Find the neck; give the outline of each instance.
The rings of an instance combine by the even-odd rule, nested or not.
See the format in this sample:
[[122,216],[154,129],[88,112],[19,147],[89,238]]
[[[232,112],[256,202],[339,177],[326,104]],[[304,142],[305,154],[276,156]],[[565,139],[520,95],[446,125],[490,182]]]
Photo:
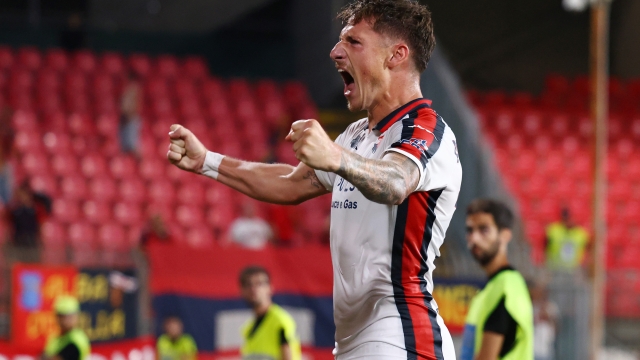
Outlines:
[[506,254],[500,253],[496,255],[496,256],[491,262],[484,266],[483,265],[483,270],[484,270],[488,277],[490,277],[495,274],[498,270],[504,267],[509,265],[508,258],[507,260]]
[[267,302],[264,303],[253,308],[254,314],[258,317],[263,316],[268,310],[272,303],[271,304],[271,301]]
[[382,92],[372,103],[367,109],[370,130],[372,129],[389,114],[400,107],[415,99],[422,98],[422,94],[419,83],[419,75],[417,78],[413,78],[402,81],[398,81],[388,86],[386,91]]

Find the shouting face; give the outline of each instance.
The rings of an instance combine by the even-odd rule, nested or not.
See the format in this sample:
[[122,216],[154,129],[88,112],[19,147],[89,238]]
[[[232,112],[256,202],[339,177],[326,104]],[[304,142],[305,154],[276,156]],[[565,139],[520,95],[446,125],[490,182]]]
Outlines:
[[344,82],[344,95],[348,102],[349,110],[354,111],[369,110],[384,93],[388,83],[388,61],[393,55],[394,45],[388,37],[374,31],[371,22],[364,20],[354,24],[349,23],[342,29],[339,41],[332,50],[330,54]]

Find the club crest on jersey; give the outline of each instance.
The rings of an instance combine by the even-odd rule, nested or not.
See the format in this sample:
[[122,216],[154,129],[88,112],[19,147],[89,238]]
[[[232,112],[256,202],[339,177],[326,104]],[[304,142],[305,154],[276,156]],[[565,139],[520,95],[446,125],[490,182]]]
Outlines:
[[372,153],[375,153],[377,150],[378,146],[384,137],[384,134],[382,134],[377,140],[374,145],[372,149]]
[[363,141],[365,137],[365,133],[363,131],[362,133],[353,139],[352,139],[350,144],[351,148],[357,150],[358,145]]
[[403,139],[399,142],[402,144],[407,144],[419,150],[422,154],[426,156],[427,154],[428,148],[428,144],[427,140],[423,139],[420,139],[413,138],[409,139]]

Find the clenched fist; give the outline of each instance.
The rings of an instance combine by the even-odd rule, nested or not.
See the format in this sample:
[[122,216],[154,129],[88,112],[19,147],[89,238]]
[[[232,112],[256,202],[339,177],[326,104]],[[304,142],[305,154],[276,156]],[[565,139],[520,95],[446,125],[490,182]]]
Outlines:
[[201,173],[206,156],[207,150],[204,146],[192,132],[180,125],[173,124],[175,125],[171,125],[169,135],[170,143],[167,155],[168,160],[179,168],[190,172]]
[[293,123],[290,131],[285,140],[293,142],[293,149],[297,159],[312,168],[324,171],[334,172],[339,169],[341,160],[342,148],[331,140],[319,123],[315,120],[300,120]]

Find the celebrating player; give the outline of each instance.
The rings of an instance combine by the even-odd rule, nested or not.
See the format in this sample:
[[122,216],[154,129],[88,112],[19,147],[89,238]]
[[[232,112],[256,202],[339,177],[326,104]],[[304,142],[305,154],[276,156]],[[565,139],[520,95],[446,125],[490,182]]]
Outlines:
[[422,96],[419,84],[435,44],[431,15],[426,7],[410,0],[357,0],[344,8],[339,16],[345,25],[330,55],[344,81],[344,93],[351,111],[367,110],[368,117],[351,124],[333,143],[316,119],[295,121],[287,137],[301,163],[296,167],[280,164],[264,164],[241,161],[207,150],[189,130],[179,125],[171,126],[168,159],[179,168],[208,176],[255,199],[278,204],[295,204],[331,192],[332,198],[330,239],[334,277],[334,319],[336,327],[336,359],[455,359],[451,338],[432,297],[434,264],[454,210],[460,187],[462,173],[453,132]]

